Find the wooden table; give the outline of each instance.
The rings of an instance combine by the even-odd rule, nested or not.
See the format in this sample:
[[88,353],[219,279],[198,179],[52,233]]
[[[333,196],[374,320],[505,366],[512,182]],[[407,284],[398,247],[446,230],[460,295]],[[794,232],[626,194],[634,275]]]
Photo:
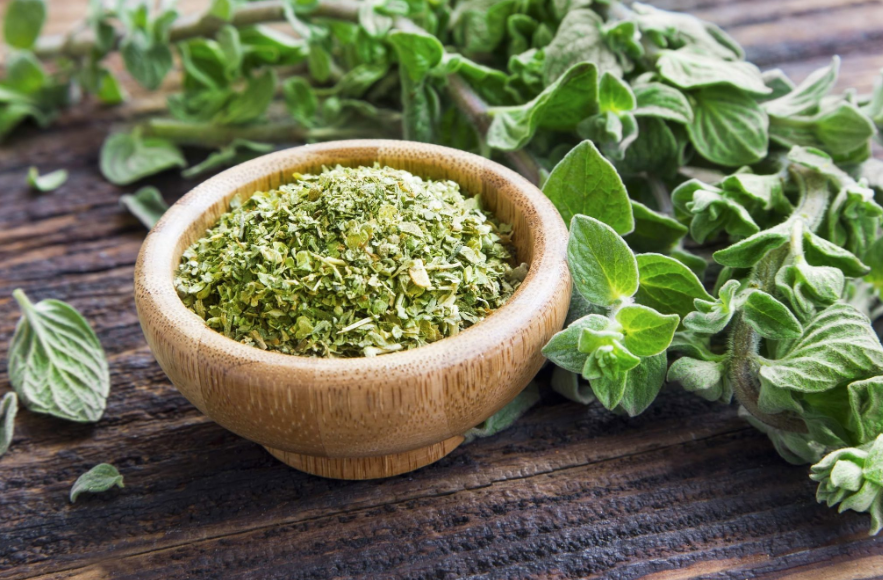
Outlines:
[[[509,432],[461,447],[440,462],[411,474],[380,481],[349,482],[320,479],[286,468],[261,448],[214,425],[177,393],[155,362],[138,327],[132,296],[132,264],[146,232],[117,205],[121,190],[103,181],[97,170],[98,148],[120,112],[81,109],[70,113],[49,131],[26,131],[0,149],[0,361],[4,359],[18,313],[10,292],[20,286],[34,299],[64,298],[82,311],[96,329],[109,355],[113,384],[106,415],[96,426],[81,426],[21,411],[10,451],[0,461],[0,578],[196,578],[317,579],[350,577],[443,578],[722,578],[857,579],[883,576],[883,540],[866,537],[867,516],[837,513],[816,503],[806,467],[791,467],[779,458],[766,438],[737,418],[735,408],[717,407],[670,387],[644,415],[629,421],[594,406],[585,408],[550,394]],[[748,57],[766,68],[779,65],[798,80],[837,52],[844,56],[842,85],[866,91],[883,63],[883,2],[863,0],[664,0],[662,6],[694,11],[723,25],[747,47]],[[95,464],[112,461],[125,476],[126,488],[69,502],[66,495],[76,477]],[[25,172],[32,163],[44,169],[68,168],[71,180],[54,194],[36,195],[25,188]],[[171,203],[193,185],[171,174],[154,180]],[[10,388],[4,365],[0,362],[0,392]],[[55,7],[70,12],[71,1],[57,0]],[[69,20],[50,23],[56,30],[71,25]]]

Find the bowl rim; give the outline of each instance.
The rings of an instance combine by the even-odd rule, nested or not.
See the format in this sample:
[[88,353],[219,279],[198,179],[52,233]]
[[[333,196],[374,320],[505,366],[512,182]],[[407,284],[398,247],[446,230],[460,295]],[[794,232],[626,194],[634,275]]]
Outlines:
[[[478,356],[490,355],[498,343],[493,338],[502,339],[528,327],[537,310],[553,304],[563,278],[570,282],[566,266],[567,229],[555,206],[538,188],[516,172],[481,156],[444,146],[397,140],[341,140],[293,147],[277,151],[234,166],[197,185],[170,207],[150,231],[139,252],[135,270],[136,304],[141,318],[142,302],[152,302],[151,312],[160,317],[151,324],[174,325],[177,332],[186,335],[200,350],[209,349],[211,353],[238,360],[240,364],[258,363],[293,372],[334,373],[358,370],[363,372],[419,369],[424,361],[444,360],[446,366],[462,363]],[[208,327],[203,319],[184,305],[174,287],[174,272],[183,252],[176,252],[177,241],[220,199],[236,191],[254,186],[254,193],[260,190],[256,183],[279,170],[273,163],[304,164],[311,154],[327,155],[348,150],[376,149],[375,159],[382,162],[385,147],[401,151],[404,145],[424,163],[440,158],[455,159],[479,166],[482,175],[502,180],[511,187],[508,195],[519,196],[530,210],[523,221],[534,234],[533,254],[526,278],[505,304],[477,323],[451,336],[423,346],[372,357],[329,358],[295,355],[272,351],[241,343]]]

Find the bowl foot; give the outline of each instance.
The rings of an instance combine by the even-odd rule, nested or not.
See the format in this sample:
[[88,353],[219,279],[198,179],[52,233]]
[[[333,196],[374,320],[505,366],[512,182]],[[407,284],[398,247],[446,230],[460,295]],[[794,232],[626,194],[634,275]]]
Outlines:
[[352,480],[362,480],[389,477],[412,471],[432,463],[446,456],[464,441],[463,436],[455,436],[444,441],[420,448],[400,453],[387,455],[351,458],[335,458],[306,455],[265,447],[270,454],[284,463],[300,471],[328,478]]

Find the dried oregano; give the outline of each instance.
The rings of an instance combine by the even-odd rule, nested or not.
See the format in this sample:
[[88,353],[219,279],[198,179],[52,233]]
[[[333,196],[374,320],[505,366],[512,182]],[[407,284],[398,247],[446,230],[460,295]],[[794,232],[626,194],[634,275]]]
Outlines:
[[231,208],[207,234],[184,252],[174,284],[185,305],[205,320],[208,326],[242,343],[290,354],[335,357],[372,356],[416,347],[448,337],[484,318],[510,297],[526,274],[526,264],[512,268],[511,226],[500,223],[480,208],[478,197],[466,197],[454,181],[427,181],[406,171],[377,166],[325,169],[320,175],[294,175],[295,181],[270,192],[258,192],[244,202],[234,198]]

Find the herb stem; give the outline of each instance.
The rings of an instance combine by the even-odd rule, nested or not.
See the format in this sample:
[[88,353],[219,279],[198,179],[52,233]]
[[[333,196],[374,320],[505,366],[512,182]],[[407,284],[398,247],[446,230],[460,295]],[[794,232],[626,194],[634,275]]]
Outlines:
[[[466,116],[484,138],[487,133],[490,123],[487,104],[456,74],[452,74],[447,77],[449,94],[456,105]],[[516,171],[535,185],[539,184],[540,178],[540,170],[538,165],[531,155],[524,149],[513,151],[506,151],[505,155]]]
[[379,133],[376,127],[329,128],[306,128],[294,122],[276,122],[268,124],[234,126],[219,125],[208,122],[190,122],[167,118],[149,119],[139,126],[144,136],[160,137],[181,145],[208,147],[222,147],[237,138],[261,142],[278,143],[295,143],[307,141],[322,141],[344,139],[377,138]]
[[[731,334],[731,357],[729,376],[737,401],[759,420],[775,428],[791,432],[806,433],[807,429],[803,419],[791,412],[768,414],[759,409],[758,400],[760,390],[758,376],[758,354],[761,338],[740,314],[735,318]],[[787,221],[793,223],[799,221],[804,225],[796,227],[802,232],[804,227],[811,231],[818,227],[825,213],[829,199],[827,184],[824,178],[815,173],[791,166],[791,174],[800,186],[801,196],[797,207]],[[772,294],[775,288],[775,276],[791,252],[791,243],[771,251],[756,264],[749,284]]]

